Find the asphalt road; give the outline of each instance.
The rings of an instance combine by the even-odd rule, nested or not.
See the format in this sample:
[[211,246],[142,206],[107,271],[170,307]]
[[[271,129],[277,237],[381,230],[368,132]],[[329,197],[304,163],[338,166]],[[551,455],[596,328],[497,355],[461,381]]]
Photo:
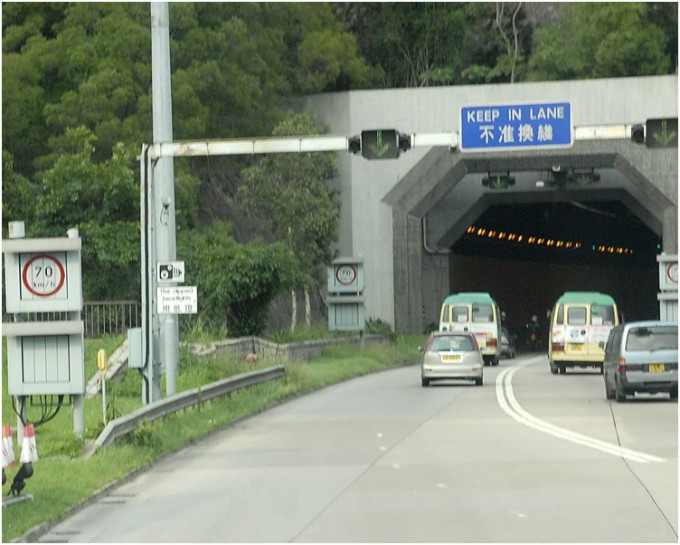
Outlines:
[[355,379],[289,402],[244,421],[158,463],[52,529],[40,542],[678,542],[678,405],[662,395],[642,396],[622,404],[606,401],[602,376],[590,371],[551,375],[545,355],[502,360],[498,367],[485,367],[485,385],[445,384],[422,388],[417,365]]

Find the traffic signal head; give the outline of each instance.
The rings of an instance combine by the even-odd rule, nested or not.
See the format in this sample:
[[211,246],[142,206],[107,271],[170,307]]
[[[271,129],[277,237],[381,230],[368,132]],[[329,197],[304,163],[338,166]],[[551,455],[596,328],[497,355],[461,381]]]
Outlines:
[[482,184],[492,189],[506,189],[510,186],[515,185],[516,181],[514,177],[511,177],[509,171],[505,174],[494,174],[490,173],[482,179]]
[[361,136],[361,146],[362,156],[367,159],[389,159],[399,157],[398,138],[398,134],[396,130],[371,130],[369,131],[362,131]]
[[348,137],[348,151],[356,154],[361,153],[364,158],[369,159],[389,159],[398,158],[400,153],[411,149],[412,145],[410,135],[400,133],[392,128],[385,130],[376,130],[362,131],[360,136]]
[[578,185],[582,186],[587,185],[594,183],[599,182],[601,178],[600,174],[591,169],[592,170],[581,171],[573,170],[573,177],[572,181]]

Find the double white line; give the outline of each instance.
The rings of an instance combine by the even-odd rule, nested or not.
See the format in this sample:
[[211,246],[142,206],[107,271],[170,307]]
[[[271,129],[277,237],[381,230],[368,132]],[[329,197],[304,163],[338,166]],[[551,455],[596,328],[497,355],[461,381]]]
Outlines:
[[619,457],[629,460],[642,463],[658,462],[664,462],[664,459],[651,455],[624,448],[617,445],[595,439],[552,425],[533,416],[524,410],[520,405],[514,395],[512,384],[512,378],[519,369],[537,362],[538,358],[533,358],[527,361],[506,369],[499,374],[496,380],[496,394],[499,405],[510,417],[527,426],[548,434]]

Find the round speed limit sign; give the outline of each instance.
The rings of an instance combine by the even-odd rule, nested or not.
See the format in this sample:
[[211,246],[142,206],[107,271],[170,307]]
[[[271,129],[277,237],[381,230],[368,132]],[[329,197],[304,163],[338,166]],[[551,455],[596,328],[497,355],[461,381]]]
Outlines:
[[339,283],[345,286],[350,286],[356,281],[357,277],[357,270],[355,266],[351,265],[341,265],[337,267],[335,276]]
[[38,254],[31,257],[24,265],[22,271],[22,285],[33,295],[39,297],[49,297],[54,295],[61,290],[64,285],[66,277],[65,269],[61,262],[56,256],[48,254]]

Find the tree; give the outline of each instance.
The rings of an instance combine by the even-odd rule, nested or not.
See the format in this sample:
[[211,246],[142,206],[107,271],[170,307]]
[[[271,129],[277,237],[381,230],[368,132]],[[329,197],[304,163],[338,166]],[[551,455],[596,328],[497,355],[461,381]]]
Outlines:
[[[299,261],[301,270],[306,271],[302,281],[305,297],[305,322],[308,327],[312,318],[309,300],[309,289],[321,281],[321,266],[330,262],[332,255],[329,245],[337,240],[337,235],[340,207],[337,190],[329,188],[325,183],[336,175],[335,157],[332,153],[304,153],[300,154],[276,154],[265,156],[259,165],[243,170],[244,181],[239,191],[239,197],[248,210],[261,214],[267,221],[279,240],[283,241],[293,252]],[[289,113],[288,117],[279,124],[273,132],[274,136],[308,135],[319,134],[320,129],[311,113],[299,114]],[[291,330],[295,329],[296,315],[294,304],[291,320]],[[295,291],[291,300],[295,301]]]
[[[529,61],[529,80],[553,80],[652,75],[670,73],[672,60],[667,53],[667,45],[669,38],[659,26],[650,20],[650,8],[647,3],[566,3],[561,5],[555,22],[547,24],[535,33],[536,42],[534,53]],[[677,9],[675,13],[676,41],[677,37]]]
[[356,34],[360,52],[383,72],[381,87],[409,87],[509,81],[515,76],[518,63],[529,53],[532,29],[518,3],[506,11],[504,3],[443,3],[429,2],[417,3],[406,2],[402,3],[339,3],[337,10],[346,27]]
[[[514,83],[516,75],[517,66],[521,59],[520,42],[519,38],[520,32],[519,24],[520,20],[519,16],[522,6],[521,2],[517,3],[511,10],[511,16],[507,17],[505,14],[505,3],[496,2],[496,10],[495,25],[500,35],[506,50],[506,55],[500,58],[504,61],[499,63],[503,67],[501,71],[508,74],[510,79],[510,83]],[[504,20],[509,18],[509,23]],[[511,27],[506,31],[506,26]]]
[[110,159],[100,164],[93,160],[96,136],[85,127],[66,130],[66,148],[52,168],[43,173],[40,191],[35,202],[35,225],[27,225],[27,234],[43,237],[63,237],[68,229],[77,227],[83,242],[82,252],[83,278],[83,291],[86,299],[99,300],[111,298],[136,299],[140,289],[139,189],[136,174],[130,167],[131,155],[121,143],[116,146]]
[[35,211],[34,207],[39,188],[24,176],[14,171],[14,160],[11,154],[7,151],[3,149],[2,182],[2,206],[3,232],[6,232],[8,222],[13,221],[24,221],[27,226],[32,226],[35,215]]
[[217,329],[221,324],[226,323],[230,334],[235,336],[260,334],[267,327],[267,313],[270,302],[278,295],[298,282],[298,264],[290,248],[281,243],[267,244],[259,240],[247,245],[238,244],[230,234],[230,224],[223,222],[217,222],[210,227],[188,231],[178,236],[178,257],[184,260],[187,272],[187,281],[197,285],[199,313],[197,318],[210,327]]

